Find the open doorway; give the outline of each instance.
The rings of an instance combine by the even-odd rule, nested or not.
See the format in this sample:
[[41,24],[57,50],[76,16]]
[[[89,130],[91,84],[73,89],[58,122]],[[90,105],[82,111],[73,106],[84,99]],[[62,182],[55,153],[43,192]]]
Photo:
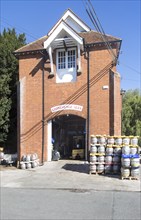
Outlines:
[[54,150],[60,151],[59,152],[61,156],[61,159],[71,159],[69,158],[76,159],[84,159],[85,151],[85,142],[86,124],[86,120],[83,118],[75,115],[71,115],[67,114],[69,115],[64,115],[55,117],[52,121],[52,134],[53,146]]

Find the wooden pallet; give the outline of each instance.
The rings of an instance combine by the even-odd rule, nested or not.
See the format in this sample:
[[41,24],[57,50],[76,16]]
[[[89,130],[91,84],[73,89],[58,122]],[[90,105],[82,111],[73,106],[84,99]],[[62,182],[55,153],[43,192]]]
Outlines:
[[133,176],[125,177],[121,176],[121,179],[124,180],[124,179],[131,180],[139,180],[139,177],[131,177]]
[[97,172],[93,171],[89,171],[89,174],[99,175],[103,175],[104,174],[104,170],[103,172],[99,172],[95,171]]

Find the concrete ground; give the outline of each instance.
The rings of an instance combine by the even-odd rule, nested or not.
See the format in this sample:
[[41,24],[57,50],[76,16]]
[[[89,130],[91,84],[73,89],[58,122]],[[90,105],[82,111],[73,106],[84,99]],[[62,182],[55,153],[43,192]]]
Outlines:
[[141,187],[140,180],[122,180],[119,175],[101,175],[89,174],[89,168],[87,163],[83,161],[69,160],[61,160],[59,161],[46,162],[43,167],[42,165],[33,169],[28,169],[24,170],[18,169],[14,167],[6,167],[0,166],[1,168],[0,174],[1,178],[1,187],[19,188],[23,188],[27,189],[29,188],[38,189],[36,188],[43,189],[68,189],[76,191],[85,191],[89,190],[98,191],[115,191],[140,192]]

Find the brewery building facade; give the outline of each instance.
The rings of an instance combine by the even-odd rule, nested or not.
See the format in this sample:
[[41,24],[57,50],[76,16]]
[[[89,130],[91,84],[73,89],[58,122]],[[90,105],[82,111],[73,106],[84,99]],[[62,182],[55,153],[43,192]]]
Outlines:
[[[121,39],[109,35],[103,36],[99,32],[94,31],[69,9],[68,9],[61,18],[48,33],[47,35],[15,51],[15,55],[19,61],[18,105],[18,154],[20,162],[23,155],[37,153],[41,162],[52,160],[52,148],[58,150],[62,158],[76,158],[72,151],[81,149],[80,156],[86,160],[89,150],[89,140],[91,134],[121,135],[121,105],[120,82],[120,75],[116,72],[116,67],[121,45]],[[103,38],[104,37],[109,44],[116,58],[113,59]]]

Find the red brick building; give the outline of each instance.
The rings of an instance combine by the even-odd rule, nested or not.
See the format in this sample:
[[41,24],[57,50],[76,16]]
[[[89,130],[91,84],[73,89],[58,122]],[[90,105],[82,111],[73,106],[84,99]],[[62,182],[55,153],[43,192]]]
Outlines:
[[[121,106],[120,83],[120,77],[116,70],[116,63],[113,59],[100,33],[93,31],[78,17],[70,10],[67,10],[62,17],[49,32],[48,35],[15,51],[15,54],[19,60],[18,106],[18,147],[19,161],[23,155],[30,153],[38,153],[39,157],[42,162],[51,160],[52,150],[52,140],[54,140],[54,147],[60,151],[62,157],[70,157],[72,153],[72,149],[75,148],[79,140],[79,144],[85,151],[85,159],[87,159],[87,155],[89,148],[89,140],[90,134],[121,135]],[[121,39],[106,35],[106,38],[118,60],[121,43]]]

